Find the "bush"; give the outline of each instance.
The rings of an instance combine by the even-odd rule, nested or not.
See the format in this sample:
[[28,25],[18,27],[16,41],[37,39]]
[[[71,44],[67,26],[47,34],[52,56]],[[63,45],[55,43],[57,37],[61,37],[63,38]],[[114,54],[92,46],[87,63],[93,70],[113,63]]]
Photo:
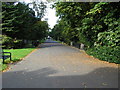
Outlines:
[[5,35],[2,35],[2,48],[9,48],[7,49],[13,48],[13,43],[14,45],[13,40],[12,38]]
[[119,53],[120,47],[116,47],[114,48],[103,46],[99,46],[101,47],[96,47],[87,49],[87,51],[86,51],[88,54],[93,56],[101,60],[107,61],[111,63],[113,63],[120,64],[120,51]]
[[18,48],[23,48],[25,45],[23,41],[21,40],[15,40],[13,41],[14,45],[13,43],[13,48],[17,49]]
[[10,37],[6,36],[7,35],[2,35],[2,48],[8,49],[15,48],[23,48],[25,45],[23,41],[21,40],[15,40]]

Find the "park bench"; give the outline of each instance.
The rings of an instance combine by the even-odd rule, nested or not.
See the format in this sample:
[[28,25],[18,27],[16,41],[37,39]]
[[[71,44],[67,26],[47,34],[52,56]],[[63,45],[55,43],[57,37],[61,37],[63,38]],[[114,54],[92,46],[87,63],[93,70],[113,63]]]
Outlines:
[[3,62],[4,64],[5,59],[10,58],[10,62],[12,60],[11,56],[11,52],[6,52],[2,51],[2,56]]

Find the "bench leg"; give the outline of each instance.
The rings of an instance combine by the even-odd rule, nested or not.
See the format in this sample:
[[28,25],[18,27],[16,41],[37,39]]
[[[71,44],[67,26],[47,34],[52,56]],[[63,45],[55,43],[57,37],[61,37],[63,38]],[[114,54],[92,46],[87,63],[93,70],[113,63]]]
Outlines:
[[5,59],[3,55],[3,57],[3,65],[5,63],[4,61]]
[[12,61],[11,55],[10,57],[10,61]]
[[12,58],[11,56],[12,56],[10,52],[10,60],[11,62]]

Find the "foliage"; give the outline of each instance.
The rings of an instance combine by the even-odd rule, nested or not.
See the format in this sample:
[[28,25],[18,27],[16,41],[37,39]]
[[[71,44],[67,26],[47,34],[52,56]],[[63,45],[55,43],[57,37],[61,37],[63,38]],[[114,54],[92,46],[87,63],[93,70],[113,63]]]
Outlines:
[[49,26],[48,28],[48,23],[45,21],[38,21],[33,25],[32,32],[35,32],[28,35],[32,35],[30,36],[32,40],[41,40],[45,37],[47,36],[48,30]]
[[12,48],[13,44],[13,39],[10,37],[5,36],[7,35],[2,35],[2,45],[3,49],[4,47],[8,48]]
[[[60,18],[58,22],[51,33],[53,33],[53,36],[55,39],[59,37],[60,38],[61,36],[63,41],[64,39],[64,42],[74,42],[81,43],[85,44],[86,48],[87,49],[93,52],[93,51],[96,53],[92,53],[94,56],[102,60],[105,60],[111,62],[119,63],[118,58],[118,46],[120,46],[119,42],[120,42],[119,37],[120,39],[120,10],[117,8],[120,8],[120,2],[95,2],[97,3],[89,2],[72,2],[68,3],[64,2],[59,2],[54,5],[54,6],[56,9],[57,14],[59,17]],[[103,50],[106,49],[107,51]],[[96,51],[98,52],[95,52]],[[113,56],[110,56],[111,55]]]
[[7,49],[14,48],[23,48],[24,46],[24,44],[22,40],[18,40],[12,39],[12,38],[5,35],[2,35],[2,48],[9,48]]
[[39,42],[40,44],[45,42],[45,40],[43,39],[41,40],[39,40]]
[[38,19],[35,19],[35,14],[33,10],[29,8],[26,4],[22,3],[18,3],[17,5],[14,5],[14,3],[3,3],[2,8],[3,15],[2,22],[2,33],[10,37],[18,39],[26,39],[29,37],[26,37],[26,34],[28,34],[28,31],[31,29],[29,28],[33,28],[30,26],[36,22],[34,21]]
[[38,0],[34,0],[32,1],[33,7],[33,8],[36,12],[37,13],[37,17],[41,20],[45,14],[46,8],[47,8],[45,4],[41,1],[39,2]]
[[118,63],[116,64],[120,63],[120,51],[119,53],[120,47],[110,48],[112,47],[101,46],[103,47],[98,47],[90,48],[86,51],[88,54],[100,59],[101,60],[107,61],[111,63]]
[[[39,17],[38,19],[35,15],[35,11],[31,8],[29,8],[29,4],[27,4],[19,2],[18,3],[12,2],[3,2],[2,7],[2,34],[7,37],[5,42],[4,40],[2,43],[4,46],[4,48],[22,48],[27,45],[23,45],[25,44],[31,44],[29,43],[25,43],[25,41],[30,42],[36,42],[36,40],[41,40],[46,37],[48,28],[48,25],[46,21],[41,21],[40,17],[42,18],[44,16],[44,12],[43,8],[45,8],[45,7],[44,3],[41,3],[41,8],[35,6],[35,9],[39,8],[39,11],[41,10],[42,11],[37,13],[42,13],[38,15],[40,16]],[[5,39],[4,36],[3,38]]]
[[99,46],[107,46],[113,48],[119,46],[120,46],[120,42],[119,44],[120,40],[119,38],[120,38],[119,32],[120,34],[120,30],[118,31],[112,32],[114,31],[107,32],[103,32],[98,34],[98,40],[96,44],[94,45]]

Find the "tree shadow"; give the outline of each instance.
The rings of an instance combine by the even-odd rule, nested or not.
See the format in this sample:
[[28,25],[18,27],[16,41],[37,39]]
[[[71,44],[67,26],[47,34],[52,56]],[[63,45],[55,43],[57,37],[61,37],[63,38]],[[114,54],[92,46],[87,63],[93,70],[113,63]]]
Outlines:
[[60,46],[64,46],[64,45],[56,41],[49,39],[46,40],[46,41],[38,46],[38,48],[42,48],[51,47]]
[[63,44],[59,43],[43,43],[39,45],[38,48],[45,48],[52,47],[61,46],[65,46]]
[[70,74],[66,75],[64,73],[60,74],[59,73],[61,72],[50,67],[46,67],[35,71],[34,70],[28,71],[29,70],[19,71],[12,71],[4,72],[2,78],[3,84],[3,88],[118,88],[118,69],[116,68],[107,67],[95,69],[95,70],[89,73],[85,74],[84,75],[78,72],[78,74],[76,71],[76,75],[74,72]]

